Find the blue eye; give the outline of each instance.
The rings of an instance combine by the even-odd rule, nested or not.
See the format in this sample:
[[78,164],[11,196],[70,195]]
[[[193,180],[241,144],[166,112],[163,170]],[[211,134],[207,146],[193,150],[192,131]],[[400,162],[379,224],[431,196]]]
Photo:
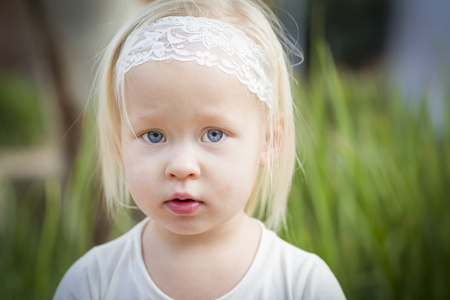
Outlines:
[[149,131],[142,136],[145,141],[151,143],[156,143],[165,142],[165,138],[163,134],[161,132],[157,131]]
[[204,142],[210,142],[214,143],[218,142],[223,139],[226,135],[225,133],[224,133],[220,130],[214,129],[210,129],[212,130],[209,130],[202,136],[201,141]]

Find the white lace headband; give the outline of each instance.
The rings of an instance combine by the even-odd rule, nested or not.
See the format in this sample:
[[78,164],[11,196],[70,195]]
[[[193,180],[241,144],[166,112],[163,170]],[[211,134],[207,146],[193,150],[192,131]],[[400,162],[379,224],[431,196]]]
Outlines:
[[124,75],[132,68],[148,61],[162,61],[166,60],[187,61],[194,61],[200,65],[216,67],[228,74],[232,74],[262,101],[270,107],[272,106],[272,85],[269,79],[269,65],[265,54],[261,46],[257,44],[242,31],[232,25],[213,19],[182,16],[164,17],[143,27],[137,27],[126,39],[116,65],[116,73],[118,80],[122,80]]

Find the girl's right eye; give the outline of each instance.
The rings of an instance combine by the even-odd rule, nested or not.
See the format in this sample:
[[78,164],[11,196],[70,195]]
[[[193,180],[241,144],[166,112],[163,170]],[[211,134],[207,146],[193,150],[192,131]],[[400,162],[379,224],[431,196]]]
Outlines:
[[158,143],[165,142],[166,140],[165,136],[159,131],[150,131],[143,134],[142,137],[146,142],[151,143]]

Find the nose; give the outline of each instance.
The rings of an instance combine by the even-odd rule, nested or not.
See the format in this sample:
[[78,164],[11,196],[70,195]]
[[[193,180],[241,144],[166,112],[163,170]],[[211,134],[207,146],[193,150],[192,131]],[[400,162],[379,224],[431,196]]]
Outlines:
[[188,179],[198,179],[201,173],[199,163],[194,154],[189,150],[185,148],[180,148],[173,151],[166,168],[165,174],[168,179],[181,179],[179,180]]

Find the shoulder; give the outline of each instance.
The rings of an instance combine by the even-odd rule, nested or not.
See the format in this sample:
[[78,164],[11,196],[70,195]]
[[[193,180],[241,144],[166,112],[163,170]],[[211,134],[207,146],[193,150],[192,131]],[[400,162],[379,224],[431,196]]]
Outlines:
[[284,290],[286,294],[284,295],[286,299],[346,299],[337,280],[327,264],[318,256],[291,245],[277,236],[274,232],[265,229],[265,241],[260,245],[265,247],[267,267],[271,268],[271,281],[277,282],[277,288]]
[[125,273],[130,261],[135,255],[137,238],[142,230],[143,224],[140,223],[123,235],[116,239],[105,244],[92,248],[72,265],[66,273],[60,283],[55,294],[54,299],[101,299],[107,290],[112,278],[112,274]]
[[315,268],[323,262],[317,255],[308,252],[294,246],[283,240],[270,230],[265,229],[264,236],[264,240],[261,241],[261,251],[270,254],[269,262],[271,267],[279,268],[286,274],[298,277],[300,275],[304,276],[308,274]]

